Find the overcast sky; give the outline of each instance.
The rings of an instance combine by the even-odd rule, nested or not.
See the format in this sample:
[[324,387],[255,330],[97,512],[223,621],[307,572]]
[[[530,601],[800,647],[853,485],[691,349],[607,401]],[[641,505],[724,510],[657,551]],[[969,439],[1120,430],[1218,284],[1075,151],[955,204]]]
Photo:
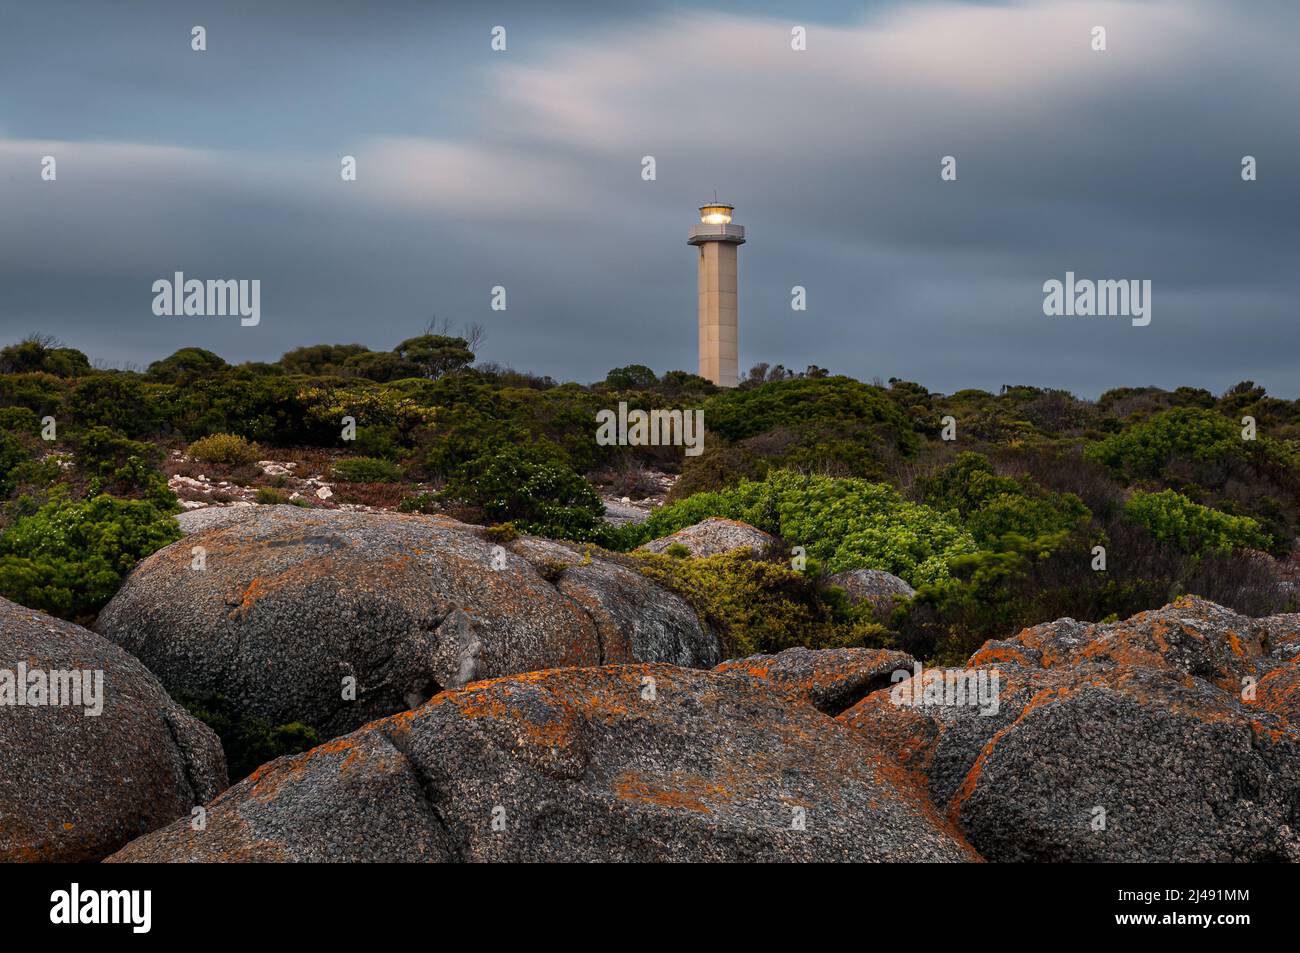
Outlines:
[[[1300,65],[1300,5],[1292,2],[760,3],[695,4],[342,2],[0,2],[0,341],[44,331],[111,365],[143,364],[193,344],[235,360],[272,359],[301,344],[357,341],[381,350],[421,331],[431,315],[487,329],[479,358],[586,383],[625,363],[696,370],[695,256],[685,234],[714,188],[749,232],[740,255],[740,366],[766,361],[800,369],[811,362],[864,379],[902,377],[941,391],[1018,384],[1064,387],[1088,397],[1118,385],[1226,387],[1251,378],[1281,397],[1300,397]],[[188,277],[260,279],[262,323],[242,328],[237,318],[155,317],[151,284],[179,270]],[[1070,271],[1082,278],[1152,280],[1152,321],[1044,316],[1042,283]],[[1242,156],[1258,158],[1258,182],[1241,181]],[[342,155],[357,157],[357,182],[341,181]],[[940,181],[942,156],[957,157],[957,181]],[[207,52],[190,50],[193,25],[207,27]],[[807,288],[807,311],[791,311],[791,286]],[[490,310],[490,289],[505,286],[508,310]],[[42,156],[57,158],[57,181],[41,180]],[[807,27],[807,51],[790,49],[794,25]],[[507,51],[491,51],[493,26],[506,26]],[[1090,49],[1095,25],[1106,27],[1107,51]],[[655,156],[657,179],[642,180],[644,155]]]

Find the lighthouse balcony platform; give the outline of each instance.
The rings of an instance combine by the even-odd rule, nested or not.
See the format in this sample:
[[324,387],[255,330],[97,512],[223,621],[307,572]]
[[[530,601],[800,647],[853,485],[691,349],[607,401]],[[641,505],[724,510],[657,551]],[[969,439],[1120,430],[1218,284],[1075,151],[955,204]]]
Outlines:
[[732,224],[699,224],[691,227],[688,236],[688,244],[697,245],[708,242],[726,242],[736,244],[741,244],[745,242],[745,227]]

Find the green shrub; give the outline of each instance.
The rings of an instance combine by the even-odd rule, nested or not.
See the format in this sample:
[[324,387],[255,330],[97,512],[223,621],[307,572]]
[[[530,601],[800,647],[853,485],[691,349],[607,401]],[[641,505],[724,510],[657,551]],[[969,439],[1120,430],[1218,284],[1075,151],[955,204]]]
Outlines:
[[374,354],[369,348],[359,344],[342,344],[334,345],[323,344],[300,347],[286,353],[279,359],[279,364],[290,373],[320,376],[328,375],[335,376],[341,375],[346,361],[350,358]]
[[184,691],[173,692],[175,699],[195,717],[207,724],[220,738],[227,762],[229,777],[232,784],[246,777],[262,765],[282,756],[303,752],[320,744],[323,740],[315,728],[300,722],[272,725],[264,719],[247,713],[219,693],[198,696]]
[[673,495],[681,499],[686,493],[719,488],[741,478],[760,479],[769,467],[840,476],[857,476],[878,480],[886,477],[892,460],[913,454],[919,444],[916,428],[896,402],[882,388],[841,377],[803,377],[769,382],[720,393],[706,400],[703,411],[709,434],[705,456],[716,454],[710,459],[690,458],[683,465],[683,489]]
[[76,377],[91,373],[90,362],[84,353],[76,349],[59,346],[54,339],[43,335],[32,335],[23,340],[0,350],[0,374],[43,372],[62,377]]
[[[398,385],[384,385],[358,379],[313,382],[311,386],[301,387],[295,397],[295,404],[304,407],[300,425],[306,433],[305,442],[320,446],[335,445],[339,440],[342,417],[353,417],[357,426],[357,446],[363,455],[372,456],[393,452],[393,448],[415,446],[417,434],[435,420],[433,408],[422,406]],[[277,430],[276,440],[285,440]]]
[[473,363],[475,357],[464,338],[433,334],[425,334],[402,342],[394,349],[394,353],[403,361],[412,363],[424,377],[436,379],[460,370]]
[[399,512],[406,513],[433,514],[441,511],[437,495],[438,494],[423,492],[410,495],[402,499],[397,508]]
[[953,463],[920,482],[927,504],[941,511],[954,510],[960,515],[977,543],[985,548],[1000,549],[1010,537],[1028,540],[1055,538],[1062,540],[1088,523],[1092,514],[1076,495],[1051,493],[1027,479],[1018,480],[997,475],[989,461],[979,453],[967,452],[959,455]]
[[783,564],[759,560],[740,550],[702,558],[686,558],[638,552],[630,560],[642,573],[680,595],[721,638],[726,659],[761,653],[774,653],[793,646],[816,648],[888,644],[887,631],[833,595],[819,591],[813,575],[796,571]]
[[168,426],[191,440],[214,434],[238,434],[250,440],[273,441],[279,445],[298,444],[329,445],[338,439],[340,425],[337,419],[317,421],[312,414],[314,396],[299,378],[264,376],[242,365],[216,377],[200,377],[182,385],[153,385],[160,415]]
[[18,438],[7,432],[0,432],[0,500],[7,498],[17,484],[13,472],[28,459],[28,453],[24,445]]
[[1086,456],[1105,465],[1115,472],[1132,480],[1161,478],[1172,461],[1181,457],[1201,463],[1219,466],[1230,463],[1247,461],[1250,455],[1249,442],[1242,440],[1239,425],[1214,411],[1182,407],[1157,414],[1087,447]]
[[512,522],[523,532],[535,535],[580,541],[599,541],[606,538],[606,527],[603,521],[604,507],[595,491],[583,477],[561,464],[527,455],[517,447],[504,447],[491,452],[460,469],[438,497],[443,500],[457,500],[479,509],[492,522]]
[[39,434],[41,427],[41,419],[38,414],[26,407],[14,406],[0,407],[0,431],[12,434],[25,434],[33,437]]
[[154,467],[162,452],[152,444],[131,439],[109,428],[97,425],[84,429],[75,439],[75,463],[79,471],[90,478],[87,495],[92,497],[105,492],[116,496],[148,499],[166,510],[174,501],[174,496],[168,487],[166,478]]
[[110,428],[97,425],[82,430],[75,438],[75,463],[82,472],[91,476],[108,476],[126,463],[129,458],[136,457],[147,463],[155,463],[162,454],[153,444],[131,439]]
[[807,378],[767,383],[751,389],[728,390],[710,399],[703,408],[709,433],[734,441],[756,436],[780,426],[798,427],[817,422],[843,427],[853,423],[868,424],[882,440],[908,453],[917,446],[916,436],[904,415],[883,389],[844,376],[823,378]]
[[[17,486],[39,491],[51,488],[57,484],[65,472],[56,457],[48,457],[41,460],[30,459],[19,463],[8,472],[8,478],[14,486],[9,491],[11,496]],[[5,512],[11,517],[34,513],[47,499],[43,496],[38,501],[25,494],[16,500],[11,501]]]
[[281,491],[275,488],[267,486],[258,487],[255,497],[256,504],[271,505],[279,504],[285,502],[285,496]]
[[770,462],[753,451],[739,447],[728,447],[706,441],[706,446],[700,455],[688,458],[682,464],[680,477],[673,486],[669,495],[669,501],[681,500],[697,493],[722,490],[743,480],[761,481],[770,467]]
[[542,559],[535,567],[539,575],[548,582],[554,584],[558,583],[568,568],[569,564],[559,559]]
[[624,546],[664,536],[715,515],[740,520],[781,537],[789,544],[804,547],[807,556],[822,562],[831,573],[859,567],[886,570],[916,585],[946,576],[949,559],[975,549],[974,540],[962,527],[934,509],[904,500],[893,487],[856,478],[836,478],[772,471],[763,482],[744,481],[729,490],[698,494],[654,512],[646,523],[624,533],[619,541]]
[[194,441],[189,446],[186,452],[190,457],[204,462],[229,465],[241,465],[255,462],[261,458],[262,449],[240,436],[229,434],[217,434]]
[[521,534],[515,524],[506,522],[494,524],[485,528],[484,535],[488,541],[496,544],[503,545],[518,539]]
[[59,487],[54,498],[33,514],[19,518],[0,537],[0,594],[22,605],[78,622],[90,620],[117,590],[123,577],[139,560],[182,536],[172,513],[179,509],[172,496],[172,507],[164,508],[149,500],[123,500],[104,494],[83,500],[73,500]]
[[1125,506],[1125,517],[1144,527],[1158,540],[1170,543],[1195,556],[1210,552],[1225,553],[1243,547],[1266,549],[1273,543],[1261,530],[1257,521],[1248,517],[1231,515],[1196,503],[1171,489],[1157,493],[1135,492]]
[[370,483],[383,483],[396,482],[401,479],[401,470],[388,460],[370,457],[353,457],[338,461],[331,466],[334,479],[345,482]]
[[644,365],[638,364],[632,364],[622,367],[613,369],[607,375],[604,381],[606,387],[617,390],[644,390],[654,387],[658,381],[658,377],[652,369]]
[[51,374],[37,372],[24,374],[0,374],[0,404],[22,407],[32,411],[39,418],[48,415],[58,416],[64,399],[66,386],[64,381]]
[[206,377],[218,377],[230,368],[227,362],[211,351],[194,347],[187,347],[179,350],[168,357],[150,364],[147,373],[150,378],[159,382],[188,384],[195,380]]
[[103,426],[133,438],[154,434],[159,430],[161,422],[161,406],[157,399],[158,385],[148,385],[135,376],[123,373],[97,373],[77,380],[66,404],[72,423],[81,427]]

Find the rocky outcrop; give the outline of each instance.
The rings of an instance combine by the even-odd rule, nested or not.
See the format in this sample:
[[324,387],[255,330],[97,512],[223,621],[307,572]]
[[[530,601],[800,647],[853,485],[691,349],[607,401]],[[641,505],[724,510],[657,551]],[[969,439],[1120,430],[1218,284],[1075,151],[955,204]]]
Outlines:
[[868,602],[876,613],[883,615],[892,611],[897,601],[909,599],[915,595],[915,590],[904,580],[885,571],[869,569],[855,569],[831,575],[828,579],[828,584],[842,588],[853,604]]
[[548,668],[637,661],[666,661],[688,666],[711,666],[721,658],[717,639],[704,629],[684,601],[630,570],[540,539],[494,545],[480,529],[448,518],[301,509],[293,506],[244,507],[235,521],[197,533],[150,556],[137,567],[99,617],[95,629],[140,658],[172,692],[200,698],[221,694],[243,711],[275,724],[302,721],[332,736],[421,703],[440,690],[495,676]]
[[1295,616],[1252,620],[1195,597],[1114,624],[1092,625],[1065,619],[1027,629],[1010,640],[988,642],[971,659],[966,673],[998,674],[997,706],[963,703],[957,678],[946,679],[927,704],[910,704],[902,686],[873,693],[838,718],[886,748],[906,767],[925,774],[933,798],[987,859],[1002,861],[1233,861],[1300,860],[1300,726],[1297,720],[1297,665]]
[[784,861],[960,861],[978,858],[934,809],[910,775],[894,766],[872,743],[813,709],[744,674],[698,672],[662,664],[545,671],[503,678],[440,694],[415,711],[393,716],[301,755],[276,760],[231,789],[210,806],[204,832],[180,823],[134,842],[111,861]]
[[891,650],[852,648],[817,650],[797,647],[785,650],[775,655],[757,655],[724,662],[713,670],[720,672],[740,672],[762,680],[829,715],[838,715],[872,692],[892,684],[895,672],[912,673],[915,660],[905,653]]
[[721,518],[710,518],[671,534],[642,545],[639,549],[660,555],[675,545],[684,546],[692,556],[701,557],[716,555],[739,549],[746,549],[758,556],[765,554],[774,542],[774,538],[769,534],[741,521]]
[[115,645],[87,630],[0,598],[0,861],[91,861],[101,859],[129,841],[179,818],[186,824],[192,807],[212,799],[226,784],[226,763],[217,737],[172,700],[142,664]]
[[207,506],[200,508],[187,510],[176,515],[176,519],[183,535],[187,536],[240,522],[255,515],[257,504],[249,503],[239,503],[228,506]]
[[660,661],[687,667],[706,667],[721,658],[721,647],[716,637],[702,626],[687,602],[652,583],[639,572],[613,561],[594,557],[588,548],[526,536],[510,544],[509,549],[544,575],[555,575],[553,585],[587,615],[595,629],[604,662]]

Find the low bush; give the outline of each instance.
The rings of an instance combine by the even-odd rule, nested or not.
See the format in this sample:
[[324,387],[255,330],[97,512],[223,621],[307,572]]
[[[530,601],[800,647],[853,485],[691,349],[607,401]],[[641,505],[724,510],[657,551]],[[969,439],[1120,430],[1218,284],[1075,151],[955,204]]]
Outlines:
[[306,751],[320,744],[323,739],[315,728],[300,722],[272,725],[266,720],[243,711],[219,693],[199,696],[182,691],[173,693],[176,700],[186,708],[190,714],[207,724],[220,738],[226,758],[229,777],[232,784],[246,777],[259,767],[279,757]]
[[181,537],[180,529],[172,515],[178,508],[173,495],[171,507],[162,507],[150,500],[124,500],[105,494],[82,500],[72,500],[61,486],[51,500],[31,515],[20,517],[0,536],[0,594],[20,604],[77,622],[89,622],[117,590],[124,576],[142,558]]
[[14,471],[29,458],[26,448],[18,438],[7,432],[0,432],[0,500],[6,499],[16,486]]
[[493,524],[485,528],[484,535],[488,541],[499,545],[503,545],[518,539],[521,534],[515,525],[509,522]]
[[1157,540],[1174,544],[1183,551],[1198,556],[1208,552],[1225,553],[1241,548],[1268,549],[1273,543],[1261,530],[1258,522],[1248,517],[1230,515],[1196,503],[1171,489],[1157,493],[1135,492],[1125,506],[1125,514],[1128,519],[1147,529]]
[[262,449],[241,436],[230,434],[216,434],[193,441],[185,451],[190,457],[203,462],[228,465],[240,465],[252,463],[262,458]]
[[456,501],[477,508],[491,522],[513,522],[523,533],[579,541],[603,541],[609,536],[603,519],[604,507],[598,495],[582,476],[559,463],[533,457],[514,447],[504,447],[480,457],[460,469],[438,496],[439,500]]
[[784,539],[790,545],[803,547],[807,556],[822,562],[831,573],[858,568],[880,569],[897,575],[914,585],[946,577],[949,559],[976,550],[973,538],[957,522],[929,507],[904,500],[894,487],[857,478],[836,478],[772,471],[763,482],[744,481],[724,491],[699,494],[657,510],[646,523],[621,533],[620,545],[629,548],[647,540],[662,537],[713,516],[741,520]]
[[399,512],[406,513],[433,514],[442,511],[437,498],[437,494],[423,492],[410,495],[401,500],[397,507]]
[[953,510],[958,514],[977,543],[984,548],[996,550],[1006,548],[1012,538],[1031,540],[1064,539],[1088,523],[1092,514],[1078,497],[1071,493],[1051,493],[1027,478],[1018,479],[997,475],[991,463],[981,454],[967,452],[959,455],[954,462],[920,481],[926,503],[941,511]]
[[371,457],[352,457],[335,462],[331,468],[333,477],[337,480],[345,482],[368,483],[381,483],[396,482],[401,479],[401,471],[395,464],[383,459]]
[[824,648],[868,645],[876,648],[889,643],[887,630],[869,620],[867,612],[848,606],[841,594],[819,589],[813,574],[795,571],[784,564],[757,559],[741,550],[702,558],[636,553],[629,559],[642,573],[683,597],[706,624],[719,634],[726,659],[761,653],[774,653],[793,646]]

